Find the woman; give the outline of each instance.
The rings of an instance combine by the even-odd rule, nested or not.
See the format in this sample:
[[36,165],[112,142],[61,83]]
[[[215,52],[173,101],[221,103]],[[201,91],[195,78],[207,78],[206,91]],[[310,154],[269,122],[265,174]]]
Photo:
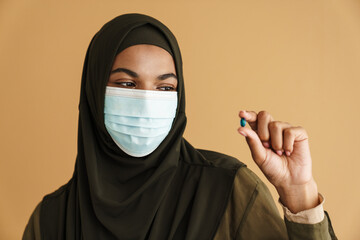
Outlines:
[[184,87],[181,55],[175,38],[168,28],[154,18],[139,14],[127,14],[118,17],[104,25],[91,41],[85,60],[82,79],[79,109],[78,152],[74,174],[70,181],[55,192],[45,196],[33,213],[25,230],[23,239],[288,239],[288,233],[290,239],[335,239],[329,219],[322,209],[322,198],[319,194],[311,173],[311,159],[305,130],[299,127],[295,128],[287,123],[276,121],[266,112],[257,113],[241,111],[239,115],[248,121],[252,129],[240,127],[238,132],[245,136],[255,161],[279,193],[281,203],[285,205],[285,222],[281,218],[265,185],[242,163],[236,159],[220,153],[193,148],[182,136],[186,124]]

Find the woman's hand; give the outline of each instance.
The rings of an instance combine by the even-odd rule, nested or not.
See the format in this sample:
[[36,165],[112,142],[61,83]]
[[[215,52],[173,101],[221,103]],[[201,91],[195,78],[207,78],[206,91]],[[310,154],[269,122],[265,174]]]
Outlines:
[[307,134],[304,128],[291,126],[288,122],[275,121],[271,115],[264,110],[258,113],[251,111],[240,111],[239,117],[245,118],[251,128],[239,127],[238,132],[245,137],[250,149],[253,159],[270,182],[274,185],[280,196],[281,201],[291,212],[296,213],[303,210],[313,208],[319,204],[317,186],[312,176],[312,163]]

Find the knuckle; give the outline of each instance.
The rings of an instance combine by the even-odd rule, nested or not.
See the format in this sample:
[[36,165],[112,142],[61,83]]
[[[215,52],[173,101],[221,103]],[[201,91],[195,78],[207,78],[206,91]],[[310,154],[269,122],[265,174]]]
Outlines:
[[277,121],[273,121],[269,123],[269,128],[274,129],[280,128],[281,124],[281,122]]
[[263,110],[258,113],[258,118],[267,118],[271,115],[269,113]]
[[296,127],[302,132],[302,134],[306,136],[307,138],[308,136],[307,131],[305,130],[306,129],[300,126]]
[[292,128],[288,128],[284,129],[284,135],[289,136],[293,136],[294,134],[294,129]]

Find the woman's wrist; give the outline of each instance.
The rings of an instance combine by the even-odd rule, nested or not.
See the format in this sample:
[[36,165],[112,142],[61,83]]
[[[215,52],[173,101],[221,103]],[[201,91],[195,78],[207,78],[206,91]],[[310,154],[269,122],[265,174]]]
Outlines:
[[276,187],[279,194],[281,203],[289,209],[293,213],[295,213],[316,207],[319,203],[319,196],[316,183],[313,179],[306,184],[291,186],[286,186]]

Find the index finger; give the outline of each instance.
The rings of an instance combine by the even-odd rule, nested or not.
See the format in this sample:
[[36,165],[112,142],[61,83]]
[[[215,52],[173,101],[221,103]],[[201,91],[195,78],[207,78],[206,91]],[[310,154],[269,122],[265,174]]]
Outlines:
[[249,124],[251,128],[255,131],[257,130],[257,113],[253,111],[249,111],[241,110],[239,113],[239,117],[244,118]]

